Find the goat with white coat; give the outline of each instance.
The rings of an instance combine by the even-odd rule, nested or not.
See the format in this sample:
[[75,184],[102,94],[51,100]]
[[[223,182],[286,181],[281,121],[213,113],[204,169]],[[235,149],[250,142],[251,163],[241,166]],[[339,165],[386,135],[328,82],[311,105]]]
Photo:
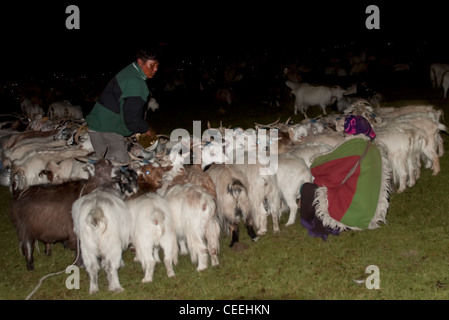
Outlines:
[[296,84],[286,80],[286,85],[292,90],[291,92],[295,97],[294,110],[294,114],[297,115],[298,111],[302,113],[305,118],[307,118],[306,112],[309,107],[314,106],[320,106],[322,111],[324,115],[327,115],[326,108],[327,106],[331,105],[343,97],[345,90],[338,86],[329,87],[327,86],[313,86],[307,83],[302,83]]
[[178,261],[178,251],[177,238],[171,211],[167,200],[158,194],[149,192],[138,197],[126,201],[126,204],[131,214],[132,220],[132,227],[131,234],[132,242],[136,252],[135,261],[140,261],[145,274],[141,282],[152,282],[156,263],[160,261],[158,251],[161,247],[164,252],[164,261],[168,277],[175,276],[173,265],[176,265]]
[[433,88],[440,88],[442,87],[443,75],[445,72],[449,71],[449,64],[443,63],[432,63],[430,67],[430,80]]
[[279,155],[278,161],[278,169],[276,173],[276,179],[282,199],[284,204],[286,204],[289,210],[289,218],[285,226],[291,225],[295,222],[297,213],[300,196],[300,188],[302,184],[313,181],[313,177],[309,168],[306,164],[304,160],[293,155],[287,153]]
[[198,263],[197,271],[205,270],[208,266],[208,255],[210,255],[212,266],[219,266],[219,261],[218,256],[220,244],[220,227],[216,212],[216,203],[214,197],[208,193],[200,186],[188,183],[183,185],[175,185],[169,188],[165,196],[169,203],[173,218],[174,224],[180,247],[180,254],[185,255],[190,253],[192,263]]
[[90,286],[89,293],[92,294],[99,291],[98,282],[98,272],[102,267],[106,270],[108,281],[110,291],[120,292],[124,290],[121,286],[118,275],[118,269],[124,265],[122,257],[122,252],[127,249],[130,242],[131,230],[131,215],[119,191],[109,186],[104,187],[100,187],[88,194],[78,199],[73,203],[72,210],[72,214],[74,225],[74,231],[78,237],[80,242],[80,247],[83,261],[90,278]]
[[43,116],[44,112],[43,108],[37,103],[33,103],[29,98],[25,97],[21,103],[20,105],[22,112],[23,115],[31,119],[40,118]]

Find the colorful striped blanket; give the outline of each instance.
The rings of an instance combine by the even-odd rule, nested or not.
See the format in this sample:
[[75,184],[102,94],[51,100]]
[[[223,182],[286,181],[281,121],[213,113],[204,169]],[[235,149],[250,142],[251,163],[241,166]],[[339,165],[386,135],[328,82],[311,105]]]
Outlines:
[[301,201],[300,208],[302,225],[308,229],[310,234],[314,236],[321,236],[325,239],[328,234],[336,234],[347,229],[360,230],[377,228],[380,222],[386,222],[385,218],[389,205],[389,168],[385,159],[376,144],[363,138],[355,137],[346,141],[327,154],[321,155],[314,159],[311,166],[311,170],[314,180],[313,185],[303,185],[301,192]]

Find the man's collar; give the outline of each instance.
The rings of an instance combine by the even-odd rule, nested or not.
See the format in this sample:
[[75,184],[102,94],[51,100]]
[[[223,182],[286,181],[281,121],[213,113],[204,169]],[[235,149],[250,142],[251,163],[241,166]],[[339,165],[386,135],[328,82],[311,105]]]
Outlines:
[[139,76],[144,80],[147,80],[148,78],[143,71],[139,65],[135,62],[133,62],[134,69],[135,68],[138,72]]

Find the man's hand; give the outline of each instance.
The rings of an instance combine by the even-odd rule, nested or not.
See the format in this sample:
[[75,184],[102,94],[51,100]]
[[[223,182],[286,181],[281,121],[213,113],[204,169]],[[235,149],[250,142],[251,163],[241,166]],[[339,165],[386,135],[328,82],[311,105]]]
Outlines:
[[138,142],[145,148],[147,148],[153,145],[158,139],[156,133],[150,128],[147,132],[143,133],[138,139]]
[[154,130],[150,128],[149,128],[147,132],[143,133],[146,135],[153,138],[154,137],[156,137],[156,134]]

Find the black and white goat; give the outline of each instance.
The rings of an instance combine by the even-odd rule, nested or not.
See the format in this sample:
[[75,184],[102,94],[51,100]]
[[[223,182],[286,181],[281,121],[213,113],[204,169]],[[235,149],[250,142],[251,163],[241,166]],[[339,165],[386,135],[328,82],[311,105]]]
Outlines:
[[252,241],[257,241],[258,238],[254,229],[254,211],[251,204],[248,193],[248,187],[249,183],[245,174],[233,165],[221,164],[213,164],[205,171],[212,179],[216,186],[217,202],[217,213],[222,229],[226,234],[231,235],[231,239],[230,246],[232,247],[234,243],[239,242],[239,224],[242,220]]
[[265,235],[267,231],[268,215],[272,217],[273,232],[279,232],[279,221],[281,213],[280,209],[281,205],[281,195],[278,184],[277,184],[275,172],[264,174],[262,174],[264,168],[267,169],[266,165],[263,165],[259,163],[252,163],[249,160],[248,163],[238,164],[233,164],[236,166],[245,174],[249,183],[248,186],[248,194],[254,214],[254,224],[257,229],[257,235]]

